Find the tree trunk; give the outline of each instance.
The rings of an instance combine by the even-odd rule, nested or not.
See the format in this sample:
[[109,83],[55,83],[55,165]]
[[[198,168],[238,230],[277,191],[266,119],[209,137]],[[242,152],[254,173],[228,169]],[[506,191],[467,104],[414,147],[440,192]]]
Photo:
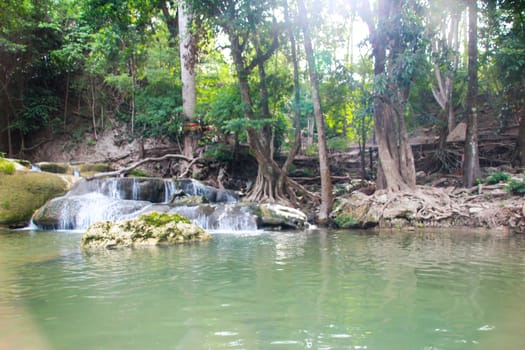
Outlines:
[[66,87],[64,103],[64,107],[63,124],[63,129],[65,132],[66,128],[67,122],[68,106],[69,100],[69,95],[70,75],[69,70],[66,74],[66,83],[65,81]]
[[[182,86],[183,114],[186,122],[190,122],[194,118],[196,101],[195,79],[194,70],[195,63],[194,50],[192,49],[193,41],[191,32],[188,27],[191,20],[186,10],[183,2],[180,1],[178,9],[178,24],[180,40],[180,48],[181,76]],[[192,158],[196,147],[196,141],[194,131],[188,129],[184,135],[184,155],[189,158]]]
[[517,155],[520,165],[523,166],[525,165],[525,113],[520,113],[522,114],[519,127],[518,139],[517,148]]
[[95,111],[96,103],[95,88],[94,84],[95,85],[94,79],[92,76],[90,80],[91,100],[91,115],[92,119],[93,131],[94,139],[97,140],[98,138],[96,124],[96,118]]
[[468,80],[467,103],[467,128],[464,152],[464,167],[463,179],[465,188],[472,187],[480,176],[479,154],[478,145],[478,125],[477,102],[478,85],[477,70],[477,6],[476,0],[471,0],[469,7],[469,28],[468,51]]
[[[416,181],[414,161],[412,150],[408,140],[402,102],[403,95],[393,83],[389,83],[390,93],[384,92],[378,92],[374,100],[374,113],[375,133],[377,138],[379,162],[378,167],[377,188],[393,192],[414,190],[416,186]],[[371,32],[374,62],[374,74],[377,78],[386,74],[387,56],[387,35],[369,24]],[[393,4],[384,0],[379,3],[379,21],[385,21],[393,15],[399,5]],[[396,47],[389,49],[390,55],[395,54]],[[393,62],[393,57],[389,57],[389,61]]]
[[319,211],[318,224],[327,224],[333,203],[332,185],[331,181],[328,154],[324,124],[324,119],[322,113],[316,68],[312,44],[310,36],[309,27],[307,16],[306,8],[303,0],[298,0],[298,5],[299,17],[303,28],[305,52],[307,57],[309,73],[312,91],[313,104],[318,134],[318,146],[320,167],[321,185],[321,205]]
[[285,18],[289,26],[289,32],[291,51],[291,56],[293,67],[294,95],[293,105],[294,109],[294,125],[295,129],[294,142],[286,160],[281,168],[282,172],[277,183],[278,187],[283,187],[284,183],[285,175],[287,175],[290,167],[301,146],[301,134],[300,121],[301,117],[300,100],[300,91],[299,68],[297,53],[296,42],[293,30],[289,16],[288,5],[287,0],[284,2],[285,10]]
[[[273,159],[272,148],[270,144],[272,139],[271,134],[271,129],[267,127],[263,127],[259,129],[247,127],[248,141],[251,150],[258,163],[258,172],[256,180],[253,186],[250,190],[246,198],[248,201],[263,202],[277,202],[293,206],[298,205],[295,192],[300,187],[294,182],[280,169],[278,165]],[[250,89],[248,79],[249,72],[245,65],[242,47],[240,43],[240,37],[232,30],[225,28],[230,40],[231,48],[231,53],[236,71],[245,118],[249,120],[255,120],[255,114],[253,110],[253,104],[250,93]],[[259,75],[261,71],[259,67]]]

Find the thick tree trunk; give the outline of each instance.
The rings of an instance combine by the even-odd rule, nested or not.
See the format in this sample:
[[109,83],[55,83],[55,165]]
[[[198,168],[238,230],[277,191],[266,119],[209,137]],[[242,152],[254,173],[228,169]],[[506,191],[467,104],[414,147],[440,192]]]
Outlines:
[[480,176],[479,154],[478,145],[478,123],[477,100],[478,87],[477,68],[477,4],[476,0],[471,0],[469,7],[469,29],[468,52],[468,81],[467,104],[467,128],[464,152],[464,167],[463,179],[465,188],[472,187]]
[[319,224],[327,224],[333,203],[332,185],[331,181],[328,154],[324,124],[324,119],[322,114],[321,103],[318,85],[318,81],[314,56],[306,12],[306,8],[303,0],[298,0],[299,17],[303,28],[305,52],[307,57],[310,80],[312,91],[313,104],[318,134],[318,146],[320,167],[321,185],[321,205],[319,210],[318,221]]
[[416,181],[414,161],[412,150],[408,140],[404,118],[401,105],[396,107],[394,103],[383,97],[377,97],[375,103],[374,111],[375,129],[378,144],[379,166],[379,172],[377,185],[378,189],[385,189],[392,192],[401,191],[409,191],[414,189],[416,185]]
[[[186,10],[183,2],[180,2],[178,9],[178,25],[180,40],[180,50],[181,74],[182,90],[183,112],[184,118],[186,122],[190,122],[194,118],[196,101],[195,78],[194,72],[195,58],[193,54],[194,50],[192,50],[193,40],[191,32],[188,27],[191,20]],[[197,141],[192,130],[187,130],[184,136],[184,155],[189,158],[192,158],[195,150]]]
[[525,113],[522,112],[522,114],[519,129],[517,147],[517,156],[521,166],[525,166]]
[[[379,158],[377,182],[377,188],[393,192],[414,190],[416,186],[415,166],[412,150],[409,144],[401,99],[403,98],[398,87],[391,83],[389,85],[390,93],[384,92],[378,93],[374,100],[374,113],[375,133],[378,145],[378,154]],[[374,62],[374,75],[378,77],[385,74],[387,62],[387,37],[385,33],[379,32],[369,21],[369,27],[373,35],[372,43]],[[384,0],[379,3],[379,21],[386,21],[388,17],[392,15],[396,8],[393,4]],[[392,48],[389,55],[392,55],[396,48]]]

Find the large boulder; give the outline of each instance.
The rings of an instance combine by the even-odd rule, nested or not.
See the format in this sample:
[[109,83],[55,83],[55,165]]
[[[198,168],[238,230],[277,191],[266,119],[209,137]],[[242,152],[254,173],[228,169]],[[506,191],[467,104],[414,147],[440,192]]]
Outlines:
[[277,204],[271,204],[267,203],[259,205],[258,215],[259,227],[266,228],[303,229],[307,221],[307,216],[300,210]]
[[333,211],[334,223],[341,228],[370,228],[378,225],[381,218],[381,212],[374,207],[371,197],[361,192],[355,191],[348,197],[339,200]]
[[176,214],[160,213],[154,212],[140,216],[139,218],[116,222],[98,222],[91,225],[83,235],[81,241],[82,248],[107,248],[109,249],[123,247],[156,246],[161,245],[171,245],[189,242],[204,241],[210,239],[210,234],[206,231],[198,226],[190,223],[188,219]]
[[76,179],[72,176],[55,174],[25,170],[18,170],[12,174],[0,173],[0,225],[13,228],[26,226],[29,222],[35,210],[52,198],[62,195],[68,191]]

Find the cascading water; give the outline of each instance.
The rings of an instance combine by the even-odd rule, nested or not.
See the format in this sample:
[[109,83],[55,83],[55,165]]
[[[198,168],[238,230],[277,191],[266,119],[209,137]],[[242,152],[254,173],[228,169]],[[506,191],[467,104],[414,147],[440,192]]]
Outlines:
[[208,230],[221,231],[252,231],[257,230],[258,226],[256,217],[251,210],[249,206],[246,206],[228,203],[229,204],[214,204],[194,206],[180,206],[172,208],[169,212],[175,212],[188,218],[194,223]]
[[[70,230],[83,230],[96,221],[117,221],[137,217],[148,211],[176,212],[186,216],[195,223],[209,230],[238,230],[249,231],[257,229],[257,219],[248,206],[237,204],[238,198],[232,191],[216,189],[191,179],[172,180],[168,179],[142,178],[113,178],[109,179],[97,179],[90,181],[82,180],[66,195],[49,201],[32,219],[40,228]],[[211,204],[203,204],[191,206],[172,204],[174,197],[182,195],[197,196],[205,198]]]

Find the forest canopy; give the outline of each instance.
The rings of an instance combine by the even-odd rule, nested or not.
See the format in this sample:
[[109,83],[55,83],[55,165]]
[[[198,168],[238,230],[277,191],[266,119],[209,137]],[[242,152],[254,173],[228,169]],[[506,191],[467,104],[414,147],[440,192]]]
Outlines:
[[[525,76],[525,3],[513,0],[482,1],[354,0],[261,0],[189,1],[159,0],[2,0],[0,15],[0,152],[12,156],[21,156],[54,135],[70,135],[72,142],[97,142],[98,134],[117,124],[126,126],[122,142],[143,138],[162,138],[181,144],[189,127],[208,131],[198,141],[202,143],[230,138],[248,143],[260,162],[271,162],[275,152],[300,152],[317,155],[323,146],[318,141],[315,116],[316,108],[321,114],[328,150],[343,149],[353,142],[364,147],[374,136],[380,147],[400,141],[404,133],[419,128],[439,129],[445,136],[470,114],[468,101],[469,35],[469,13],[477,19],[476,67],[479,118],[494,117],[503,129],[523,121]],[[517,142],[516,159],[524,164],[525,145]],[[187,94],[188,78],[194,82],[194,98]],[[521,123],[519,140],[525,140],[525,126]],[[272,177],[288,170],[275,168]],[[386,137],[399,130],[396,141]],[[409,178],[414,174],[401,171],[400,177]],[[308,41],[312,44],[311,61],[308,54]],[[301,140],[300,148],[294,150],[294,142]],[[311,79],[317,80],[317,94]]]

